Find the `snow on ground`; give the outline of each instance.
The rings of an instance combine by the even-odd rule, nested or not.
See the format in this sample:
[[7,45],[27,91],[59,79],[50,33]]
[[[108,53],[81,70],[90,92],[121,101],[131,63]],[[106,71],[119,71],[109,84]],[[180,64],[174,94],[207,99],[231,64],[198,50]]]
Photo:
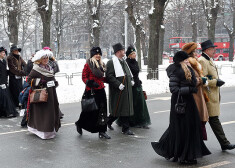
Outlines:
[[[87,60],[83,59],[79,59],[77,60],[60,60],[58,61],[60,69],[60,73],[58,74],[57,75],[56,80],[57,79],[59,83],[59,87],[57,89],[58,98],[60,103],[70,103],[79,102],[85,89],[85,84],[83,83],[81,73],[83,68]],[[143,72],[141,72],[139,76],[141,81],[142,81],[143,90],[145,90],[148,95],[154,94],[158,94],[162,93],[169,92],[169,80],[166,74],[165,68],[169,65],[168,60],[163,60],[163,65],[160,65],[159,78],[159,80],[147,80],[147,71],[146,73],[147,66],[143,65],[142,66]],[[220,67],[222,65],[220,79],[224,80],[226,84],[222,87],[226,87],[235,86],[235,62],[232,63],[227,61],[217,61],[214,63]],[[69,81],[69,85],[68,82],[68,76],[67,79],[63,73],[65,73],[71,77],[72,73],[78,73],[76,72],[80,72],[80,73],[76,74],[78,76],[74,76]],[[105,88],[107,96],[108,96],[108,86],[109,85],[105,84],[106,88]],[[107,63],[107,59],[102,60],[106,63]],[[233,69],[234,66],[234,71]]]

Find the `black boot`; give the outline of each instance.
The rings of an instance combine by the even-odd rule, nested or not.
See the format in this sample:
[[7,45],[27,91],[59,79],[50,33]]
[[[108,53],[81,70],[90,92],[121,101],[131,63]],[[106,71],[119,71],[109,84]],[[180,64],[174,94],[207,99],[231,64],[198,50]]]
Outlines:
[[79,127],[77,122],[75,122],[75,123],[77,129],[77,131],[81,136],[83,132],[82,133],[82,128]]
[[107,125],[110,130],[114,130],[113,126],[112,128],[112,123],[109,123],[108,121]]
[[135,135],[134,132],[130,131],[132,130],[126,129],[128,130],[122,131],[123,134],[128,135]]
[[99,132],[99,138],[111,139],[111,137],[104,132]]

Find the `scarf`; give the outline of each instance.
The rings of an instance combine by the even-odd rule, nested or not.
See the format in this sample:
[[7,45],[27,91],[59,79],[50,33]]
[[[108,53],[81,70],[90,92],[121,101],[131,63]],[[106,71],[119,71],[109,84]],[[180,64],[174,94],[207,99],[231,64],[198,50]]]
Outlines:
[[[115,73],[116,77],[122,77],[126,75],[124,73],[122,67],[118,58],[119,57],[114,56],[112,59],[113,61]],[[129,67],[125,60],[123,58],[124,63],[128,68],[130,72],[131,76],[132,78],[133,76]]]
[[[40,67],[38,64],[34,64],[33,67],[34,70],[47,77],[54,77],[53,69],[51,67],[49,71],[47,68]],[[49,64],[48,66],[50,67]]]
[[105,69],[105,65],[100,59],[99,63],[95,58],[91,57],[93,58],[88,59],[87,63],[93,74],[98,78],[102,78],[104,75]]

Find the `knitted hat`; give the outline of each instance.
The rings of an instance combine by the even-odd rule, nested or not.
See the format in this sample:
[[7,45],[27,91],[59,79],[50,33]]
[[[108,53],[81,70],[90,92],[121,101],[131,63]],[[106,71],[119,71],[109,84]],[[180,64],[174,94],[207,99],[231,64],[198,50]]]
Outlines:
[[53,54],[50,50],[40,50],[37,52],[36,53],[32,59],[32,62],[38,61],[39,60],[43,57],[47,57],[45,56],[49,57],[54,55]]
[[196,48],[197,50],[197,43],[193,42],[189,42],[191,43],[186,43],[182,48],[182,50],[186,52],[187,54],[191,54]]
[[183,61],[188,58],[189,58],[188,54],[184,51],[180,51],[176,52],[173,58],[174,63],[179,63]]
[[132,46],[133,45],[129,46],[126,52],[126,56],[128,57],[131,53],[136,51],[134,47]]
[[113,46],[114,53],[115,53],[121,50],[125,49],[123,45],[120,43],[118,43],[114,45]]
[[4,47],[0,47],[0,52],[5,51],[6,56],[7,55],[7,51]]
[[97,54],[100,54],[102,57],[102,52],[100,47],[93,47],[90,51],[90,57],[92,57]]

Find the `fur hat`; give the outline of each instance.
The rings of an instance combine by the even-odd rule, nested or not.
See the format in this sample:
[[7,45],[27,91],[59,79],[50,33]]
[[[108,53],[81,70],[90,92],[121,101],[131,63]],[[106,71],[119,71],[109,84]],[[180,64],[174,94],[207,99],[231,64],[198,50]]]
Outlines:
[[16,47],[18,46],[12,45],[10,49],[10,51],[11,53],[16,50],[19,50],[17,51],[21,52],[21,48]]
[[133,45],[129,46],[126,52],[126,56],[128,57],[131,53],[136,51],[134,47],[132,46]]
[[197,43],[193,42],[189,42],[191,43],[186,43],[182,48],[182,50],[186,52],[187,54],[191,54],[196,48],[197,50]]
[[113,47],[114,53],[115,53],[121,50],[125,49],[123,45],[120,43],[118,43],[112,46]]
[[5,51],[6,56],[7,55],[7,51],[4,47],[0,47],[0,52]]
[[92,57],[97,54],[100,54],[102,57],[102,52],[100,47],[93,47],[90,51],[90,57]]
[[174,63],[179,63],[183,61],[188,58],[189,58],[188,54],[184,51],[180,51],[176,52],[173,58]]
[[49,50],[40,50],[37,52],[36,53],[32,59],[32,62],[38,61],[39,60],[43,57],[47,57],[45,56],[49,57],[53,56],[53,53]]

